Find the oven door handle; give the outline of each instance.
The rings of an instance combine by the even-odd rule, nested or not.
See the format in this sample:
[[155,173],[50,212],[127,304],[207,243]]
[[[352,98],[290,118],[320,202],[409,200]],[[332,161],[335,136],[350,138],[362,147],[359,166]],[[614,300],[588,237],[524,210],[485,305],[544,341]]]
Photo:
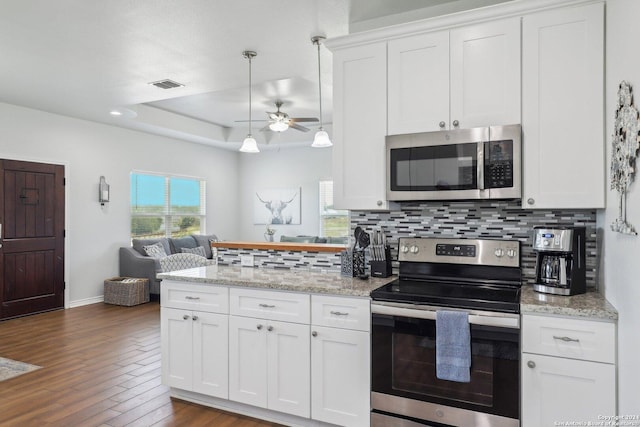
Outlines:
[[[436,320],[436,310],[431,310],[415,309],[377,304],[373,303],[371,309],[372,314],[377,314],[395,316],[401,316],[411,318],[416,318],[430,320]],[[516,329],[520,329],[520,320],[518,315],[511,315],[507,314],[501,315],[469,314],[468,318],[470,324],[488,326],[500,327]]]

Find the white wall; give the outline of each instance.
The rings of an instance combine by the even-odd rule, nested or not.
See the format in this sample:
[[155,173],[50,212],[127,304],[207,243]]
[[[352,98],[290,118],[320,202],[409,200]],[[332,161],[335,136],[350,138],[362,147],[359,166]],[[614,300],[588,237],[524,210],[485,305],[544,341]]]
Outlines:
[[302,188],[301,195],[301,225],[272,225],[276,230],[275,240],[279,241],[281,235],[319,235],[319,206],[318,181],[332,178],[331,148],[318,149],[309,147],[301,147],[278,151],[263,151],[258,154],[241,154],[240,159],[240,201],[239,220],[241,228],[236,240],[247,241],[264,241],[265,225],[253,225],[254,198],[257,190],[275,188]]
[[[640,325],[640,236],[629,236],[611,232],[610,225],[618,215],[618,193],[610,191],[607,195],[607,207],[605,212],[598,217],[599,225],[604,231],[603,263],[605,296],[619,311],[618,333],[618,348],[619,414],[640,414],[640,398],[638,392],[640,381],[640,370],[637,365],[640,358],[640,343],[638,332]],[[609,167],[611,155],[611,139],[616,103],[617,88],[621,80],[625,80],[633,86],[636,94],[640,94],[640,54],[636,48],[640,35],[640,3],[636,0],[610,0],[607,2],[606,21],[607,40],[606,47],[606,121],[607,167]],[[636,175],[636,182],[632,184],[627,197],[627,219],[640,231],[640,177]],[[640,98],[636,95],[635,100],[636,108],[640,108]]]
[[[238,153],[182,141],[0,103],[0,158],[64,164],[66,177],[66,224],[67,230],[66,277],[71,306],[93,301],[103,296],[103,279],[118,275],[118,247],[130,245],[129,175],[132,170],[140,170],[201,177],[207,180],[207,206],[206,231],[224,236],[237,234],[238,225],[236,213],[238,209],[237,187]],[[103,209],[97,201],[97,185],[101,175],[105,176],[111,191],[110,201]]]

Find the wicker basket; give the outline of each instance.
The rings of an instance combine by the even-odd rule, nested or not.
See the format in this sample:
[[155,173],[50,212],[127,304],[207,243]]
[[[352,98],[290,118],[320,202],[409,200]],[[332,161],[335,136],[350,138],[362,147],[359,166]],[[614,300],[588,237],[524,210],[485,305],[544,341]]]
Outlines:
[[133,306],[149,302],[149,283],[148,279],[140,278],[115,277],[104,281],[104,303],[126,306]]

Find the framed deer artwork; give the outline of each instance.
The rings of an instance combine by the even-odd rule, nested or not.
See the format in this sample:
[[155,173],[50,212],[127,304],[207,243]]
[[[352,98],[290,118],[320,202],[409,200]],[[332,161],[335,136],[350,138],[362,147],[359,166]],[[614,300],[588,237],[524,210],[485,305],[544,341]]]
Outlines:
[[254,199],[254,224],[301,224],[301,188],[287,188],[285,189],[264,189],[256,191]]

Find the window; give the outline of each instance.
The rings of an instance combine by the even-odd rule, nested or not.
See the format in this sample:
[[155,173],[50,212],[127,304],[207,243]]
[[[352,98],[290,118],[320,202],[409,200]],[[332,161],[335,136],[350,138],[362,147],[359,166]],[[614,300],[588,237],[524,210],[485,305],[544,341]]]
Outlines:
[[325,237],[346,237],[349,233],[349,214],[348,210],[338,210],[333,208],[333,181],[319,181],[319,188],[320,226],[320,236]]
[[205,181],[195,178],[168,176],[156,174],[132,172],[130,184],[131,204],[131,238],[138,238],[179,237],[202,232],[205,225]]

